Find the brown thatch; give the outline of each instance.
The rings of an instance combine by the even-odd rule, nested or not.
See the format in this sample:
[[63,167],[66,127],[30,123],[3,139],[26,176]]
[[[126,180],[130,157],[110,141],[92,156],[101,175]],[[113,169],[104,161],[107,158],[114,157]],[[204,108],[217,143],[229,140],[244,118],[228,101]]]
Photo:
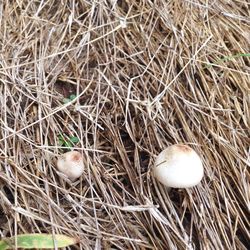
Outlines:
[[[250,150],[250,6],[248,1],[201,1],[196,0],[154,1],[113,0],[108,1],[48,0],[43,1],[27,0],[6,0],[0,2],[0,219],[0,236],[6,237],[18,234],[39,232],[58,233],[80,237],[80,244],[74,249],[248,249],[249,245],[249,224],[250,194],[249,174]],[[186,143],[196,150],[204,161],[205,177],[197,187],[186,190],[172,189],[169,193],[150,176],[156,155],[164,148],[175,143]],[[55,163],[56,156],[68,150],[59,144],[61,134],[67,141],[71,135],[80,139],[73,147],[83,153],[86,167],[85,173],[78,181],[71,183],[56,170]],[[64,99],[73,94],[78,96],[65,104]]]

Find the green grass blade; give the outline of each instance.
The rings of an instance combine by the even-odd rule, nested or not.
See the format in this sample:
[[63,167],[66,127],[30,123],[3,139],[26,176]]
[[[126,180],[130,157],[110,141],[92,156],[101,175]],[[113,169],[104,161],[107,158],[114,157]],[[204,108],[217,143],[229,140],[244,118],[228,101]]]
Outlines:
[[220,64],[218,63],[229,61],[236,58],[245,57],[250,57],[250,53],[240,53],[230,56],[226,56],[222,58],[219,59],[212,64],[209,63],[205,68],[209,68],[213,66],[213,64]]
[[[72,245],[78,243],[78,239],[63,235],[57,234],[59,235],[43,234],[22,234],[24,235],[20,235],[16,236],[17,242],[17,246],[18,248],[31,249],[35,248],[48,249],[55,248],[55,246],[60,247],[64,247]],[[8,246],[8,247],[4,249],[13,249],[15,246],[15,237],[10,237],[12,238],[8,238],[4,239],[4,241]],[[1,247],[0,250],[2,250]]]
[[65,141],[64,144],[64,146],[68,148],[72,148],[73,146],[73,144],[69,141]]

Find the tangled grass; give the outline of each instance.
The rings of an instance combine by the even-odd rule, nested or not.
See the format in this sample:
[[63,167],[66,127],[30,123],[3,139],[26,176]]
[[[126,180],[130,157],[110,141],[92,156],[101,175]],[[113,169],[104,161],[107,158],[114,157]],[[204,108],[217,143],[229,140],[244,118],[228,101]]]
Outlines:
[[[250,155],[250,62],[249,58],[250,40],[250,7],[248,1],[210,1],[188,0],[163,1],[104,0],[100,1],[68,0],[63,1],[51,0],[36,1],[32,0],[0,1],[0,107],[0,236],[7,237],[23,233],[59,233],[80,237],[80,243],[74,249],[249,249],[249,229],[250,191],[249,175]],[[196,150],[204,161],[205,177],[197,187],[186,190],[173,189],[168,193],[163,186],[155,182],[150,173],[156,155],[167,146],[176,143],[186,143]],[[67,140],[78,137],[73,147],[83,154],[86,167],[85,174],[77,181],[72,183],[63,177],[55,168],[56,156],[68,150],[66,146],[59,143],[62,136]]]

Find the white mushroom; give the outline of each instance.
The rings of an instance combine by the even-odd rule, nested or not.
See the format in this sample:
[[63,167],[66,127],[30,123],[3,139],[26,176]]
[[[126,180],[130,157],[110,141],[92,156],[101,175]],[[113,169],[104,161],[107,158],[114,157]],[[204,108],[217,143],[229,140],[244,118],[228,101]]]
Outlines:
[[71,181],[73,181],[81,176],[84,170],[84,166],[83,159],[82,155],[78,152],[76,151],[73,151],[65,153],[58,158],[57,162],[57,166],[58,170],[68,177]]
[[168,187],[177,188],[187,188],[192,187],[198,184],[201,180],[203,176],[204,172],[201,159],[197,153],[193,149],[186,145],[181,144],[177,144],[169,147],[162,151],[156,158],[155,165],[153,169],[153,174],[157,180],[163,184]]

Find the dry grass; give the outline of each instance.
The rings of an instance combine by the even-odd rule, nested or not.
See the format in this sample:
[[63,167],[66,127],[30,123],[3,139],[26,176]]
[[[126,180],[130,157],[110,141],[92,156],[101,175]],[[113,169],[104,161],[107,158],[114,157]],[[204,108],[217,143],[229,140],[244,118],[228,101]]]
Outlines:
[[[118,0],[108,1],[6,0],[0,2],[0,58],[0,232],[2,237],[35,232],[63,233],[80,237],[81,243],[74,249],[247,249],[249,245],[249,232],[250,186],[249,182],[250,142],[250,62],[249,58],[250,40],[250,6],[248,0],[226,1],[181,1],[146,1]],[[205,177],[200,185],[188,190],[171,190],[168,194],[163,186],[154,182],[150,173],[155,157],[164,147],[178,142],[190,144],[203,158],[205,169]],[[55,156],[67,150],[58,144],[58,135],[63,134],[69,136],[77,136],[81,141],[74,147],[84,154],[86,170],[81,179],[72,183],[60,176],[55,167]],[[70,103],[64,104],[62,99],[76,93],[77,98]]]

